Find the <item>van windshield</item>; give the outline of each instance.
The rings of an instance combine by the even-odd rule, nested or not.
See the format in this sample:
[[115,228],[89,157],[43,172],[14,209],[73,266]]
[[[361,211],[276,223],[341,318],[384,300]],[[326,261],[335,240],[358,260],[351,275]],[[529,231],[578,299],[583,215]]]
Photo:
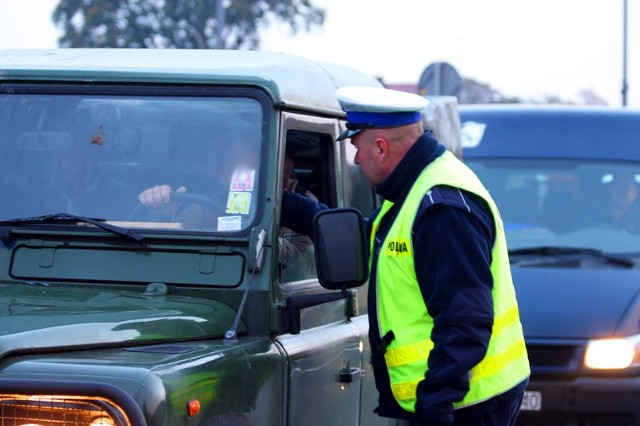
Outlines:
[[464,161],[473,169],[489,190],[499,208],[504,224],[510,250],[541,246],[590,248],[610,253],[625,253],[640,252],[640,164],[617,162],[590,162],[569,160],[503,159],[481,159],[469,158]]
[[261,174],[260,161],[263,109],[259,101],[251,97],[233,96],[188,96],[157,93],[152,96],[117,93],[123,90],[111,90],[109,94],[5,93],[0,95],[0,148],[1,186],[0,220],[5,220],[60,213],[103,219],[123,227],[183,231],[236,232],[246,229],[255,219]]

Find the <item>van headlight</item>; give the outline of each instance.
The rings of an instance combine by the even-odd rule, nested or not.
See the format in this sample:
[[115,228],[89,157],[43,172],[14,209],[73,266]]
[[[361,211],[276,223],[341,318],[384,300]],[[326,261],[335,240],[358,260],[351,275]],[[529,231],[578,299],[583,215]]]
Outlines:
[[9,424],[19,426],[41,426],[66,425],[91,426],[127,426],[131,425],[124,411],[116,404],[102,397],[53,395],[22,395],[0,394],[0,424]]
[[586,368],[602,370],[619,370],[640,367],[640,335],[636,335],[623,338],[612,338],[593,340],[589,341],[586,350],[584,358],[584,364]]

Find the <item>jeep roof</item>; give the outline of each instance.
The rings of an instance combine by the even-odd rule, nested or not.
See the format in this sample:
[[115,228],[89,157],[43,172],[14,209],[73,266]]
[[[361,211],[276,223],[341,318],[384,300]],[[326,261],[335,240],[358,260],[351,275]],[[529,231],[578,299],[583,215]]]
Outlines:
[[344,115],[334,93],[337,87],[368,82],[372,85],[380,85],[378,80],[366,73],[338,65],[316,61],[281,53],[225,50],[123,49],[29,49],[25,50],[0,50],[0,62],[2,66],[0,80],[10,80],[77,81],[79,76],[84,83],[99,82],[130,83],[135,82],[209,84],[213,82],[234,85],[258,85],[267,89],[275,104],[303,110]]

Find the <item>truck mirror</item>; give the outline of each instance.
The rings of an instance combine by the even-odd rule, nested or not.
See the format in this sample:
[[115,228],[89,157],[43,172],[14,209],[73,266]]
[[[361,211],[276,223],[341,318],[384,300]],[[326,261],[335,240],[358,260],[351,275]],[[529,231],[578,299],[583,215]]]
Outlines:
[[363,217],[358,210],[351,208],[340,208],[321,211],[315,215],[313,223],[313,234],[315,246],[316,263],[319,281],[324,288],[332,290],[352,288],[364,284],[368,278],[368,244]]

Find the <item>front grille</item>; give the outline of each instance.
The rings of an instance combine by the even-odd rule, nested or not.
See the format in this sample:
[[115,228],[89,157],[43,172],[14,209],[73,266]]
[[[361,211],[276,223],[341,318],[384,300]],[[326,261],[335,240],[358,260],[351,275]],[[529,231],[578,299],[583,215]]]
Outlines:
[[124,412],[117,406],[106,399],[86,396],[62,396],[40,395],[36,396],[22,395],[6,395],[0,395],[0,426],[17,426],[34,424],[40,426],[126,426],[130,424]]
[[576,360],[579,356],[580,346],[576,345],[556,345],[534,344],[528,344],[527,349],[530,363],[532,368],[563,368],[570,369],[575,368],[575,364]]

